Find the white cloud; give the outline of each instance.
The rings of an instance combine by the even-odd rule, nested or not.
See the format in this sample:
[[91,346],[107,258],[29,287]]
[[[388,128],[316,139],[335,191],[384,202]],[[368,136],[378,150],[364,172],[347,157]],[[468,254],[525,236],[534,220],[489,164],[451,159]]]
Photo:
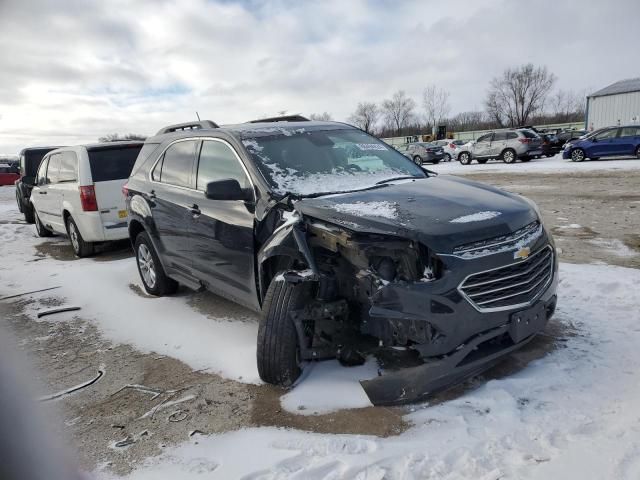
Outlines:
[[192,119],[196,112],[219,123],[238,122],[283,110],[306,113],[328,111],[337,119],[345,119],[361,100],[380,101],[401,87],[419,101],[421,89],[431,82],[450,90],[454,112],[481,108],[488,81],[506,67],[527,62],[545,64],[558,76],[562,88],[598,88],[617,79],[638,75],[632,61],[636,56],[635,22],[640,4],[631,0],[584,6],[581,1],[541,1],[532,6],[506,0],[437,2],[372,0],[310,2],[249,0],[241,2],[193,0],[177,2],[82,1],[78,0],[36,1],[2,0],[0,10],[0,152],[13,153],[26,145],[51,143],[58,144],[88,142],[108,132],[153,133],[163,125]]

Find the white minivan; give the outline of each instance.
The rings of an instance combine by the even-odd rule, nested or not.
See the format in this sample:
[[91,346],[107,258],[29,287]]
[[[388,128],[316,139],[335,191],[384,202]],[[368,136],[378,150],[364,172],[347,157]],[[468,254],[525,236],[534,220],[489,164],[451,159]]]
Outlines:
[[126,141],[60,148],[47,153],[39,165],[35,185],[31,194],[30,200],[34,208],[36,229],[39,236],[44,237],[57,233],[69,236],[75,254],[81,258],[93,254],[95,243],[128,238],[127,221],[127,214],[122,188],[127,181],[143,143],[138,141]]

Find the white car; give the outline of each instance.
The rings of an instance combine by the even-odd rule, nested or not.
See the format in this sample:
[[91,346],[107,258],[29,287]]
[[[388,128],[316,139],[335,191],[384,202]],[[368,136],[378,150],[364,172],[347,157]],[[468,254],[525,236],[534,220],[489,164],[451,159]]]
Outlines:
[[444,140],[438,140],[430,143],[434,145],[441,146],[443,149],[445,154],[444,159],[446,161],[450,161],[453,159],[457,160],[459,152],[462,151],[459,149],[469,141],[458,140],[446,139]]
[[59,148],[50,152],[45,155],[38,168],[36,182],[31,194],[30,200],[34,208],[36,229],[39,236],[46,237],[56,233],[69,236],[75,254],[81,258],[93,254],[95,243],[128,238],[127,213],[122,189],[129,177],[143,143],[136,141],[128,141]]

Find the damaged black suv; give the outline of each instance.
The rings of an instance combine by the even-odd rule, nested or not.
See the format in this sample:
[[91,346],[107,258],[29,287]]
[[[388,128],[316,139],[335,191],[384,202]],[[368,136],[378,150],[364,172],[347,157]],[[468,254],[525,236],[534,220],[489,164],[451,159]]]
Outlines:
[[220,127],[209,121],[167,127],[145,142],[126,187],[129,229],[142,282],[151,295],[174,293],[179,283],[194,289],[206,288],[262,313],[256,347],[258,370],[263,381],[284,386],[293,385],[306,361],[333,358],[356,363],[373,354],[381,365],[379,377],[361,383],[374,404],[391,404],[416,400],[484,370],[506,354],[522,346],[544,328],[556,307],[557,261],[553,239],[543,225],[535,204],[523,197],[458,177],[440,176],[419,167],[390,146],[352,126],[335,122],[313,122],[300,118],[278,118]]

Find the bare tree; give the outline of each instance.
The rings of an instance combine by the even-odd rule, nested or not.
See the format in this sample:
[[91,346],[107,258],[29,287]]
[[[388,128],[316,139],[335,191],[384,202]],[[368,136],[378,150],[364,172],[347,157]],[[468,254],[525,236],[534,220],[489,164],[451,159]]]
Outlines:
[[426,115],[427,122],[432,128],[432,132],[435,133],[435,129],[447,116],[450,112],[449,96],[450,96],[449,92],[443,89],[439,89],[434,85],[428,85],[423,92],[423,105]]
[[319,114],[317,113],[313,113],[309,115],[310,120],[319,121],[329,121],[333,120],[331,114],[327,112],[324,112]]
[[404,90],[399,90],[393,94],[392,98],[382,101],[382,113],[388,126],[394,129],[398,135],[402,135],[402,129],[408,125],[413,117],[415,106],[415,101],[411,98],[407,96]]
[[511,126],[525,125],[532,115],[542,110],[546,99],[557,78],[544,67],[536,67],[532,64],[527,64],[519,67],[506,69],[500,77],[496,77],[492,80],[485,104],[489,114],[497,119],[506,119]]
[[372,133],[375,126],[380,116],[380,111],[377,105],[372,102],[360,102],[357,107],[354,113],[349,117],[348,122],[360,128],[368,133]]
[[102,143],[109,142],[123,141],[132,140],[137,140],[144,141],[147,137],[143,135],[130,133],[122,135],[116,133],[112,133],[101,137],[97,140]]
[[490,122],[484,112],[480,111],[468,111],[459,113],[449,120],[452,129],[458,131],[479,130],[485,128],[488,123]]
[[583,92],[567,91],[559,89],[551,98],[551,107],[556,121],[561,122],[568,122],[578,120],[584,117],[585,109],[585,103],[586,93]]

